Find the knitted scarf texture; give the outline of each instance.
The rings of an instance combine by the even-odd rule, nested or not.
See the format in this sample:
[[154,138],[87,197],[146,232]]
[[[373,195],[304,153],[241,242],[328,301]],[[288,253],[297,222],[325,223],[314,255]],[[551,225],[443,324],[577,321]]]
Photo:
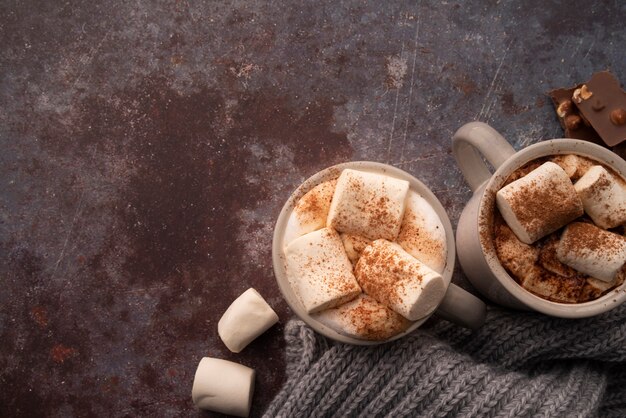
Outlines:
[[548,317],[540,314],[489,308],[486,325],[473,332],[442,321],[394,342],[367,347],[342,344],[325,339],[299,320],[291,320],[284,329],[287,346],[287,381],[266,412],[265,417],[404,417],[626,417],[626,304],[605,314],[588,319],[568,320]]

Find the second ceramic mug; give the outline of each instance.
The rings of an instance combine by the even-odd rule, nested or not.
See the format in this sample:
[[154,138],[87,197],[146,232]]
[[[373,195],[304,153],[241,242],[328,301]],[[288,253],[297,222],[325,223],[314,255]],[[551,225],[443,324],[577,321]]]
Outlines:
[[[553,139],[531,145],[518,152],[496,131],[486,123],[472,122],[461,127],[453,137],[453,153],[462,173],[473,192],[473,196],[464,209],[459,220],[456,236],[457,251],[460,264],[467,277],[480,292],[493,301],[505,306],[521,309],[530,309],[554,316],[566,318],[580,318],[596,315],[614,308],[626,301],[626,282],[599,298],[588,302],[572,304],[552,302],[537,296],[521,287],[506,271],[499,262],[489,230],[495,206],[495,195],[509,175],[518,168],[535,159],[546,156],[561,154],[576,154],[590,158],[612,168],[626,179],[626,161],[608,150],[590,142],[571,139]],[[484,160],[488,162],[495,170],[493,174]]]

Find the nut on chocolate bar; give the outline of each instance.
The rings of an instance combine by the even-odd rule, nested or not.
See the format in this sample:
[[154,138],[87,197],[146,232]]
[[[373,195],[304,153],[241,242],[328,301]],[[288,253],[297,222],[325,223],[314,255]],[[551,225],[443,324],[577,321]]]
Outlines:
[[574,110],[572,101],[568,99],[566,99],[559,103],[556,111],[558,116],[561,118],[564,118],[572,114]]
[[587,86],[584,83],[581,87],[576,89],[573,94],[572,99],[573,99],[575,103],[579,104],[580,103],[584,100],[588,100],[592,95],[593,97],[593,92],[589,91]]
[[616,125],[619,126],[624,125],[626,122],[626,110],[622,108],[618,108],[620,109],[615,109],[611,112],[610,117],[611,122]]
[[570,131],[579,129],[583,123],[581,118],[579,115],[571,114],[567,116],[566,116],[564,120],[565,125],[566,129],[570,130]]

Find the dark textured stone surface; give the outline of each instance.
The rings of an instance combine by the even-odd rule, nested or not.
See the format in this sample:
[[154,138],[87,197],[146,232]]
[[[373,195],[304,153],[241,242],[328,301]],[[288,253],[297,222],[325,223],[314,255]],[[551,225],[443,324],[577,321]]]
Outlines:
[[[476,119],[491,123],[518,148],[563,134],[544,92],[588,79],[592,72],[609,68],[624,82],[626,64],[623,2],[530,2],[309,2],[114,2],[3,2],[0,8],[0,334],[0,416],[197,416],[189,395],[198,359],[206,355],[232,359],[258,371],[253,415],[260,415],[284,380],[282,325],[293,315],[280,296],[271,270],[270,247],[273,224],[285,199],[300,182],[321,168],[346,160],[376,160],[399,166],[423,180],[448,208],[453,225],[470,196],[450,153],[450,137],[461,124]],[[250,286],[257,288],[278,312],[282,321],[236,356],[228,352],[217,337],[216,322],[232,300]],[[464,284],[464,277],[457,271],[454,281]]]

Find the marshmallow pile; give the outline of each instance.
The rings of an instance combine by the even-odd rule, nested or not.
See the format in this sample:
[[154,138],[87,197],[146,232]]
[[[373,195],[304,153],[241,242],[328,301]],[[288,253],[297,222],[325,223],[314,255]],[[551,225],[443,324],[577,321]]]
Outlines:
[[528,290],[542,297],[559,302],[574,303],[595,299],[623,282],[626,271],[626,239],[623,235],[626,222],[626,183],[618,176],[592,160],[576,155],[566,155],[554,157],[499,190],[496,195],[496,205],[504,222],[495,222],[495,243],[499,258],[504,267]]
[[445,231],[437,214],[424,198],[410,189],[407,181],[376,173],[344,169],[338,179],[319,184],[300,198],[290,216],[284,238],[287,277],[292,288],[305,310],[316,320],[343,335],[364,340],[384,340],[407,330],[412,322],[431,314],[445,295],[446,286],[442,276],[447,255]]

